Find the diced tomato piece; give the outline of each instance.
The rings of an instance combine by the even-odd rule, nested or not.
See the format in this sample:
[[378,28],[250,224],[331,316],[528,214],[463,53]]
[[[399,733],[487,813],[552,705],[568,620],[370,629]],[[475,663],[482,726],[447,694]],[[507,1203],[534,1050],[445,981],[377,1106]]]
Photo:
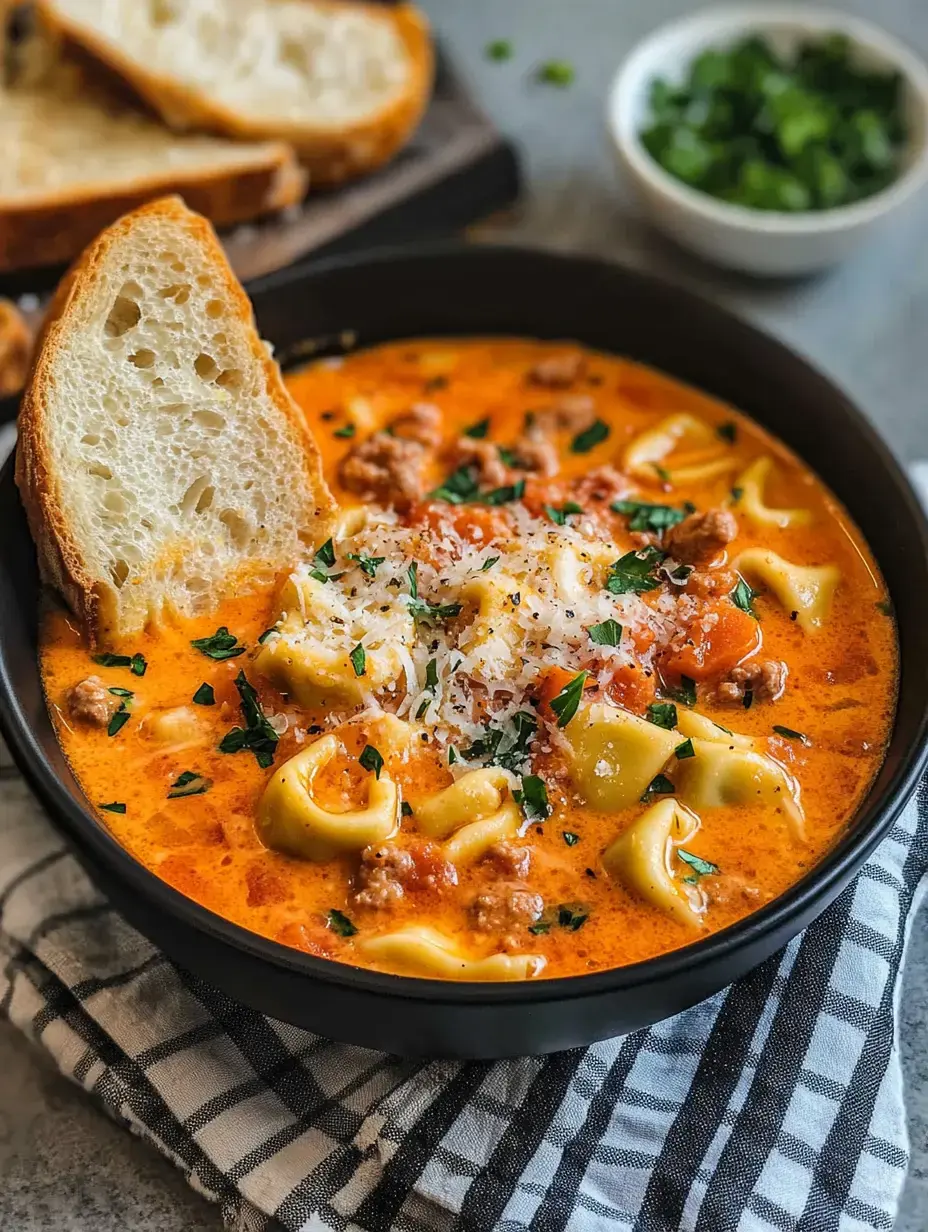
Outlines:
[[[578,672],[565,669],[558,666],[551,666],[545,670],[538,693],[540,709],[549,709],[551,701],[577,676]],[[585,691],[587,695],[596,691],[597,687],[595,680],[588,678],[585,685]]]
[[696,614],[687,627],[687,642],[679,649],[668,654],[662,661],[662,672],[672,678],[686,676],[698,681],[722,676],[761,648],[762,636],[759,624],[752,616],[725,600],[712,604],[708,604]]
[[638,664],[623,664],[614,669],[611,680],[604,686],[604,693],[609,700],[634,713],[643,714],[656,697],[657,681],[656,673],[652,670],[648,672]]
[[443,502],[425,502],[415,506],[406,518],[407,524],[414,528],[432,531],[439,535],[453,534],[477,547],[488,546],[493,542],[511,536],[512,528],[509,519],[503,510],[481,505],[454,505]]
[[337,945],[334,935],[321,924],[292,922],[283,927],[277,934],[276,938],[280,943],[319,957],[332,958],[336,957]]

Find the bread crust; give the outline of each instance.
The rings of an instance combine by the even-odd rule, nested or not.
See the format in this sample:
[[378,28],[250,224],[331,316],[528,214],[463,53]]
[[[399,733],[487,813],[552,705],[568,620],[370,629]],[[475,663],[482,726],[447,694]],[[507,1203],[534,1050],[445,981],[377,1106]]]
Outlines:
[[[413,5],[405,2],[393,7],[352,1],[352,7],[364,9],[380,20],[391,19],[409,57],[412,68],[406,88],[400,96],[361,121],[338,128],[313,127],[304,123],[273,124],[243,115],[166,76],[149,71],[112,44],[76,22],[69,21],[56,10],[54,0],[36,0],[43,24],[52,32],[80,47],[122,78],[174,129],[197,128],[245,140],[283,140],[291,145],[308,168],[314,186],[332,186],[360,176],[386,163],[408,141],[421,119],[430,98],[434,75],[434,53],[427,18]],[[344,0],[306,0],[319,7],[336,9]]]
[[69,262],[105,228],[125,214],[163,195],[181,194],[191,208],[218,226],[235,225],[301,202],[308,181],[292,150],[283,143],[271,145],[264,163],[243,159],[236,165],[236,149],[230,148],[228,166],[199,170],[195,168],[136,180],[123,186],[105,182],[84,184],[77,190],[45,194],[33,200],[14,203],[0,199],[0,272]]
[[303,415],[285,387],[279,368],[258,335],[249,299],[234,274],[209,221],[186,207],[179,197],[170,196],[150,203],[119,219],[92,242],[62,279],[50,304],[36,342],[33,363],[20,408],[15,476],[36,548],[42,580],[57,590],[75,614],[90,646],[106,645],[130,631],[117,626],[117,589],[89,574],[63,507],[60,479],[51,462],[47,429],[55,389],[54,370],[57,356],[85,290],[93,285],[115,245],[129,235],[138,222],[153,214],[187,230],[207,251],[228,297],[229,311],[249,332],[252,355],[264,370],[268,393],[305,448],[295,460],[293,482],[303,484],[308,497],[303,530],[308,541],[325,538],[336,508],[324,480],[318,450]]

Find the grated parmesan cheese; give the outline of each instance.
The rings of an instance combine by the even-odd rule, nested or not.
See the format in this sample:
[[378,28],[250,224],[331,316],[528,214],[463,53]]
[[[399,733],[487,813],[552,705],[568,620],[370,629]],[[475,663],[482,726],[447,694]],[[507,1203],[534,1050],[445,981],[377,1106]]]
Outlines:
[[[360,643],[370,655],[389,650],[396,667],[390,679],[364,695],[362,703],[370,713],[386,712],[431,725],[440,744],[466,744],[481,736],[487,723],[500,727],[520,711],[529,709],[544,671],[554,665],[575,673],[586,668],[604,685],[617,667],[634,662],[649,668],[656,648],[668,644],[676,629],[674,599],[663,595],[653,608],[636,595],[613,595],[603,587],[607,570],[624,550],[602,539],[593,521],[580,517],[575,525],[555,526],[516,504],[506,509],[514,524],[513,535],[490,545],[475,544],[451,534],[401,526],[387,511],[371,510],[359,530],[356,517],[337,545],[337,558],[325,586],[325,610],[306,611],[301,583],[319,563],[301,565],[290,578],[300,598],[300,627],[271,634],[286,639],[289,649],[318,644],[318,653],[331,662]],[[612,618],[624,629],[618,647],[593,644],[588,629]],[[445,619],[422,617],[422,601],[430,605],[461,604],[459,615]],[[362,563],[382,557],[371,578]],[[644,652],[636,649],[634,635],[646,633]]]

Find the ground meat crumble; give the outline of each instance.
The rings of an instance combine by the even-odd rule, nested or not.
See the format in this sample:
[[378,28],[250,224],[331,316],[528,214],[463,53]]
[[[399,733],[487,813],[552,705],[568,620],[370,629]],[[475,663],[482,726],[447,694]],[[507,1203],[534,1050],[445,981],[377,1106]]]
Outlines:
[[69,715],[75,720],[94,726],[106,727],[118,704],[99,677],[92,676],[74,685],[68,692],[66,702]]
[[675,560],[689,564],[707,564],[729,543],[734,540],[738,532],[737,522],[732,512],[722,509],[712,509],[705,512],[692,513],[667,532],[666,541],[667,550]]
[[784,661],[767,660],[742,665],[732,669],[727,679],[720,684],[717,691],[719,698],[722,702],[743,704],[746,695],[750,693],[755,701],[775,701],[783,694],[789,669]]

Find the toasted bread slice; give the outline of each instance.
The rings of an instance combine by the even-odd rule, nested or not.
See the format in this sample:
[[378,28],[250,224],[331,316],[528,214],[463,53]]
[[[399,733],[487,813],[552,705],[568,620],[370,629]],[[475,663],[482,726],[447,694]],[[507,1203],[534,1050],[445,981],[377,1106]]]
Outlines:
[[291,567],[308,545],[327,538],[334,503],[323,480],[316,445],[256,329],[249,301],[231,271],[210,225],[174,197],[155,202],[119,220],[92,243],[60,285],[44,324],[22,406],[16,474],[45,579],[58,589],[81,621],[91,643],[105,643],[172,617],[208,611],[223,598]]
[[236,224],[300,201],[305,190],[305,174],[291,149],[282,143],[241,143],[207,135],[174,133],[96,83],[90,83],[76,64],[61,58],[27,81],[0,90],[0,270],[64,263],[73,259],[92,238],[126,211],[166,193],[181,192],[189,204],[218,225]]
[[292,144],[309,167],[314,184],[333,184],[363,173],[387,161],[411,135],[428,101],[433,73],[433,54],[425,18],[410,4],[393,6],[342,0],[235,0],[218,6],[209,0],[117,0],[103,5],[97,0],[38,0],[42,21],[122,76],[174,128],[196,127],[244,139],[280,139]]
[[19,392],[22,388],[28,371],[33,343],[32,332],[16,305],[8,299],[0,298],[0,398],[7,398]]

